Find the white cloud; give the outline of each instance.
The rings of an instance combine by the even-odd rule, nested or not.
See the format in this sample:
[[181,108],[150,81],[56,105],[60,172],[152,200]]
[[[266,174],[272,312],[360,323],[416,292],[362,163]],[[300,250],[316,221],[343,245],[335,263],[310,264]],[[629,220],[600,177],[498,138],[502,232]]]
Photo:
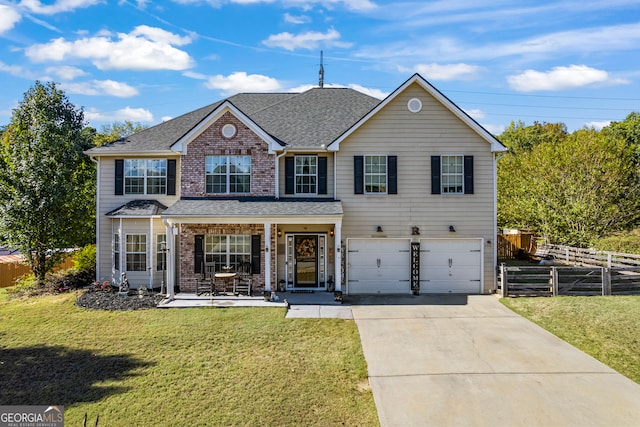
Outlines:
[[571,65],[567,67],[563,66],[556,67],[549,71],[543,72],[532,70],[527,70],[519,74],[508,76],[507,80],[511,88],[517,91],[525,92],[538,91],[546,91],[570,89],[597,84],[605,84],[609,85],[626,83],[626,81],[619,79],[613,79],[606,71],[593,68],[583,65]]
[[130,34],[118,33],[116,40],[107,35],[81,38],[75,41],[68,41],[63,38],[52,39],[49,43],[33,45],[26,49],[25,54],[34,62],[59,61],[67,61],[73,58],[88,59],[99,69],[166,70],[183,70],[192,67],[194,62],[187,52],[175,48],[173,45],[183,45],[191,42],[190,37],[182,37],[158,28],[143,26],[138,26]]
[[[376,4],[369,0],[285,0],[281,3],[288,7],[297,7],[305,9],[310,9],[316,5],[320,5],[328,8],[332,8],[342,6],[349,10],[358,11],[367,11],[377,8]],[[213,7],[219,8],[225,3],[246,4],[275,3],[275,0],[191,0],[174,0],[174,2],[181,4],[208,4]]]
[[21,20],[21,15],[13,8],[7,5],[0,5],[0,35],[12,29],[16,23]]
[[482,119],[486,117],[486,115],[482,110],[478,109],[465,109],[464,111],[470,116],[477,121],[477,120]]
[[[468,80],[476,77],[480,71],[482,67],[462,63],[452,64],[440,64],[433,63],[429,64],[418,64],[413,67],[413,71],[419,73],[428,80],[438,80],[442,81],[451,80]],[[410,71],[410,69],[401,68],[401,71]]]
[[288,13],[285,13],[284,18],[285,22],[293,24],[303,24],[311,22],[311,21],[310,17],[304,15],[294,16]]
[[114,121],[122,122],[127,121],[149,123],[154,121],[152,113],[146,109],[126,107],[125,108],[111,112],[101,112],[95,109],[89,109],[84,112],[85,119],[89,121],[106,122],[116,122]]
[[22,67],[13,65],[9,65],[4,63],[0,60],[0,71],[5,72],[11,75],[30,79],[34,77],[30,71]]
[[62,88],[69,93],[86,95],[89,96],[100,96],[105,95],[123,98],[136,96],[140,93],[137,89],[125,83],[111,80],[93,80],[88,82],[70,83],[65,83],[61,84]]
[[325,33],[311,31],[295,35],[288,32],[284,32],[279,34],[270,35],[268,39],[261,42],[265,45],[271,47],[279,47],[291,51],[298,49],[304,49],[311,50],[316,49],[321,45],[328,47],[350,48],[352,43],[338,41],[341,36],[339,32],[334,29],[330,29]]
[[85,8],[97,4],[101,2],[101,0],[58,0],[49,5],[43,5],[39,0],[22,0],[20,4],[31,12],[34,13],[46,15],[51,15],[62,12],[66,12],[81,8]]
[[161,118],[161,122],[165,122],[170,120],[174,118],[171,116],[164,116]]
[[70,66],[52,66],[45,69],[46,73],[56,76],[62,80],[73,80],[78,77],[86,75],[87,73],[81,69],[76,67]]
[[221,90],[225,95],[230,95],[242,92],[270,92],[282,89],[281,84],[275,79],[264,75],[254,74],[249,75],[245,72],[236,72],[226,76],[218,75],[209,77],[204,85],[210,89],[216,89]]
[[505,125],[482,124],[481,124],[482,127],[493,135],[497,136],[502,134],[505,131],[506,127]]
[[584,125],[587,128],[593,128],[599,131],[603,128],[610,125],[613,122],[610,120],[606,121],[595,121],[589,122]]

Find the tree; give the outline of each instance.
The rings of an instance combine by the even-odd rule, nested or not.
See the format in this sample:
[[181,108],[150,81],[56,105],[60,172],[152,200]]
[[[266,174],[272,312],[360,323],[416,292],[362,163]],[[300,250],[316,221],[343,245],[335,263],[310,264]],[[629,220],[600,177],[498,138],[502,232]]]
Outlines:
[[585,129],[575,132],[560,143],[540,143],[529,151],[518,154],[509,154],[499,162],[498,183],[498,199],[499,223],[503,226],[512,226],[533,228],[552,242],[582,247],[588,246],[596,239],[612,232],[626,229],[640,220],[640,183],[634,161],[634,148],[620,138],[611,138],[592,129]]
[[5,128],[0,149],[0,237],[5,245],[19,250],[26,258],[38,282],[43,285],[46,273],[64,256],[65,249],[84,245],[92,240],[94,234],[95,198],[95,166],[83,152],[92,146],[83,130],[84,122],[84,111],[75,107],[55,84],[37,82],[24,94],[24,98],[13,112],[10,124]]
[[110,125],[103,125],[101,132],[95,134],[94,142],[95,146],[101,146],[125,137],[132,134],[148,128],[149,127],[138,122],[124,121],[126,122],[115,122]]
[[500,135],[499,140],[514,153],[518,153],[530,151],[535,147],[543,143],[556,143],[561,142],[568,136],[566,125],[562,123],[541,123],[535,121],[533,125],[527,126],[523,121],[514,122],[512,121],[507,129]]

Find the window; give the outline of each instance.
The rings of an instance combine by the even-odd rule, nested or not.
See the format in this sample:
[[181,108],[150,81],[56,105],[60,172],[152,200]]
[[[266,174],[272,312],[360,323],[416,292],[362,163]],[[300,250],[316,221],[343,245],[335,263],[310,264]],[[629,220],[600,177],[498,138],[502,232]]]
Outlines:
[[114,234],[113,248],[114,264],[114,270],[120,270],[120,236],[117,232],[116,234]]
[[463,156],[441,156],[441,190],[442,194],[463,194],[463,183],[464,179],[463,170]]
[[157,271],[162,271],[166,270],[166,234],[157,234],[156,237],[156,267]]
[[252,239],[251,235],[206,235],[204,245],[205,264],[213,266],[213,271],[217,272],[221,272],[223,266],[230,266],[234,272],[241,268],[242,264],[251,262],[251,257]]
[[206,193],[250,193],[251,169],[251,156],[207,156],[205,161],[206,189]]
[[124,162],[124,194],[167,194],[167,159],[126,159]]
[[387,175],[387,160],[386,156],[365,156],[365,169],[364,173],[365,181],[365,193],[386,193]]
[[431,194],[474,194],[474,156],[452,155],[444,155],[442,156],[431,156]]
[[126,236],[126,271],[146,271],[147,265],[147,236],[144,234],[132,234]]
[[317,156],[295,156],[295,180],[296,184],[295,191],[298,194],[317,194]]

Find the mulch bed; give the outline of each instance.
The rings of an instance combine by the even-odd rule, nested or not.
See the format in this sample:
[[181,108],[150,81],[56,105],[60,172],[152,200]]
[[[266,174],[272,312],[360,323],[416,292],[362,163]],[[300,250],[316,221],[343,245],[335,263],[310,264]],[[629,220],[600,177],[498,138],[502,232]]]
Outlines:
[[76,299],[76,305],[89,309],[107,310],[114,311],[134,310],[156,308],[159,303],[164,297],[163,295],[154,293],[147,293],[140,297],[135,290],[130,292],[127,296],[119,296],[117,292],[111,292],[88,290]]

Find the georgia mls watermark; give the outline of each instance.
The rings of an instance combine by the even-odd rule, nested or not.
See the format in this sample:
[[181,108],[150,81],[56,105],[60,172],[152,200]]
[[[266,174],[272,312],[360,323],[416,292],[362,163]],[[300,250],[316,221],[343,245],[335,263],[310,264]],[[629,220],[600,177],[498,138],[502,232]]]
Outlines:
[[18,405],[14,406],[0,406],[0,427],[64,427],[64,406],[21,406]]

